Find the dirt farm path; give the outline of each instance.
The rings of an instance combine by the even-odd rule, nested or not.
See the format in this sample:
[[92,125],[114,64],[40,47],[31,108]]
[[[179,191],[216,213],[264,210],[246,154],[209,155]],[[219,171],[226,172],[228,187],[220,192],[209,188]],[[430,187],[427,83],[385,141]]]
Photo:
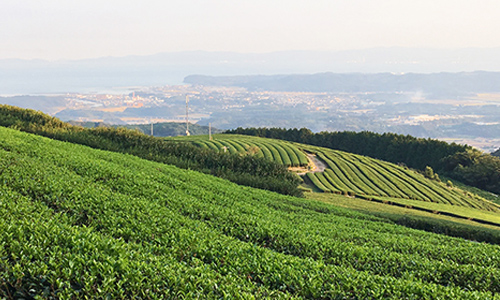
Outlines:
[[316,155],[312,153],[306,153],[306,155],[309,161],[309,165],[306,167],[298,167],[290,168],[291,171],[295,172],[299,175],[305,175],[306,173],[310,173],[323,172],[327,167],[324,162],[319,159],[318,159]]

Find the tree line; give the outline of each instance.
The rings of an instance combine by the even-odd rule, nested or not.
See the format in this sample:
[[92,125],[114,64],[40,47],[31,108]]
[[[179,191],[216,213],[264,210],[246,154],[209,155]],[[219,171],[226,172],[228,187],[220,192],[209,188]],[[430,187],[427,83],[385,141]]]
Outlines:
[[450,177],[469,185],[495,193],[500,194],[500,158],[482,152],[467,145],[451,144],[433,139],[418,138],[408,135],[389,133],[381,134],[367,131],[359,132],[346,131],[342,132],[324,132],[314,133],[306,128],[297,129],[271,128],[240,128],[226,131],[226,133],[251,135],[255,136],[285,140],[329,148],[367,156],[395,163],[403,164],[411,168],[423,171],[430,166],[434,171]]

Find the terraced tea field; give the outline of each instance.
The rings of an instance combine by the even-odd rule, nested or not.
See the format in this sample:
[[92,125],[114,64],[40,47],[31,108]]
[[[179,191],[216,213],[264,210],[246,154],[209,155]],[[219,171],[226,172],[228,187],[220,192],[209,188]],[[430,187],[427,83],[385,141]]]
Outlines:
[[215,177],[125,155],[57,141],[0,127],[0,298],[53,299],[103,298],[116,299],[206,298],[279,299],[500,299],[500,246],[478,243],[402,227],[383,219],[323,203],[240,186]]
[[250,154],[269,159],[290,167],[299,166],[307,166],[309,163],[306,154],[293,144],[289,142],[276,140],[272,140],[240,135],[234,135],[216,134],[213,140],[208,140],[207,136],[196,136],[169,138],[166,140],[174,140],[189,141],[198,146],[203,148],[216,150],[217,151],[227,151],[230,153]]
[[[214,140],[208,140],[208,136],[184,137],[174,138],[173,140],[190,142],[200,147],[208,148],[219,151],[227,151],[232,153],[253,154],[293,166],[293,161],[303,161],[300,164],[306,188],[316,192],[338,194],[370,200],[381,203],[395,205],[452,216],[463,219],[468,219],[491,225],[500,226],[500,206],[476,195],[434,180],[427,179],[421,174],[395,164],[382,161],[363,156],[325,148],[284,141],[241,135],[220,134],[214,136]],[[327,167],[323,172],[311,172],[315,167],[310,165],[318,160]]]
[[308,173],[307,178],[320,190],[324,192],[340,193],[347,193],[351,195],[375,196],[408,199],[467,207],[495,212],[500,212],[500,206],[477,196],[452,187],[448,187],[443,183],[423,177],[423,175],[394,164],[349,153],[313,147],[308,147],[308,151],[314,151],[328,166],[324,173]]
[[362,156],[335,150],[284,141],[248,136],[220,134],[214,136],[213,141],[204,136],[175,138],[178,140],[189,141],[198,146],[219,151],[228,151],[232,153],[252,153],[291,166],[306,166],[310,163],[307,158],[307,153],[312,153],[326,165],[327,169],[323,172],[308,172],[305,176],[306,181],[313,186],[316,191],[341,194],[346,194],[352,196],[374,196],[407,199],[454,205],[496,212],[500,212],[500,206],[475,195],[455,188],[448,187],[443,183],[427,179],[423,175],[394,164]]

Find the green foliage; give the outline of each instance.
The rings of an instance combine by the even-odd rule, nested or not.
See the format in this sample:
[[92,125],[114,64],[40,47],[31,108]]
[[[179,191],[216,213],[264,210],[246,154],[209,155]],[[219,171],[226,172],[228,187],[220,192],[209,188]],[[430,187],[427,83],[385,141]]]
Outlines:
[[365,131],[357,133],[355,132],[327,132],[313,133],[308,129],[304,128],[300,129],[262,128],[237,128],[237,129],[226,131],[226,133],[251,135],[297,142],[305,144],[314,145],[368,156],[396,163],[403,163],[412,168],[422,170],[428,165],[436,170],[440,170],[444,168],[444,163],[442,159],[447,156],[470,149],[472,147],[462,145],[450,144],[438,140],[417,138],[407,135],[402,135],[390,133],[379,134]]
[[253,128],[237,128],[226,133],[251,135],[291,141],[334,149],[367,156],[395,163],[403,163],[409,167],[424,171],[426,166],[430,166],[437,172],[448,176],[469,185],[495,193],[500,195],[500,158],[479,151],[465,145],[449,144],[438,140],[417,138],[411,136],[388,133],[381,134],[369,132],[328,132],[312,133],[309,129]]
[[382,213],[377,213],[376,216],[383,217],[393,220],[397,224],[408,227],[451,236],[459,237],[473,241],[477,241],[486,242],[494,244],[500,244],[500,234],[498,229],[493,229],[481,228],[464,225],[454,222],[446,222],[434,219],[419,217],[413,217],[401,215]]
[[500,202],[499,196],[493,193],[474,187],[463,184],[463,183],[453,179],[446,177],[444,177],[445,179],[450,181],[453,185],[455,187],[459,188],[464,191],[467,191],[473,194],[479,195],[479,196],[495,203],[500,204],[499,202]]
[[304,145],[303,147],[309,151],[316,153],[319,158],[325,162],[328,167],[325,172],[308,175],[310,182],[319,190],[323,192],[343,193],[368,198],[375,196],[417,200],[472,208],[494,212],[500,212],[499,206],[476,195],[464,192],[458,189],[451,189],[445,184],[440,182],[439,178],[430,167],[426,167],[426,173],[422,175],[397,165],[361,156],[340,151],[317,147],[311,147]]
[[237,154],[221,153],[197,147],[186,143],[168,142],[162,139],[151,137],[143,134],[138,131],[121,128],[99,127],[89,129],[71,125],[37,111],[24,109],[0,104],[0,125],[41,135],[63,141],[89,146],[94,148],[130,154],[143,158],[167,164],[172,164],[182,168],[197,170],[230,180],[236,183],[253,187],[267,189],[285,194],[298,196],[302,195],[302,191],[298,189],[299,179],[288,171],[283,165],[261,158],[253,156],[242,156]]
[[492,299],[500,292],[500,247],[410,229],[392,224],[386,220],[321,203],[239,186],[220,179],[127,155],[98,150],[48,139],[0,127],[0,258],[0,298],[99,298],[126,299],[197,298],[286,299],[297,298],[320,299]]
[[289,167],[303,166],[307,166],[309,162],[305,154],[296,146],[291,143],[279,140],[271,140],[251,137],[249,136],[231,135],[219,134],[213,136],[213,140],[208,140],[208,136],[194,136],[166,139],[169,140],[188,141],[202,148],[211,148],[223,153],[224,147],[231,153],[248,154],[255,155],[258,157],[263,157]]
[[441,182],[439,175],[436,173],[434,173],[434,171],[430,166],[426,166],[424,172],[423,171],[424,176],[428,179],[438,181],[436,182]]
[[408,203],[401,205],[388,205],[373,198],[369,200],[358,198],[354,199],[330,194],[311,193],[307,193],[306,197],[312,200],[316,200],[342,207],[353,209],[360,212],[376,216],[406,227],[462,238],[478,242],[485,242],[500,245],[500,231],[497,226],[490,226],[475,222],[470,216],[474,214],[464,214],[469,217],[462,218],[452,217],[447,214],[435,214],[433,209],[425,211],[414,208],[417,207]]
[[[206,136],[173,138],[173,140],[188,141],[200,147],[213,147],[219,149],[225,146],[239,153],[245,153],[244,149],[256,145],[266,150],[256,154],[283,164],[283,158],[277,148],[288,149],[287,156],[292,157],[293,150],[303,153],[301,149],[314,154],[328,166],[325,172],[305,175],[307,182],[319,192],[342,194],[359,197],[363,196],[372,197],[376,196],[409,199],[467,207],[489,211],[500,212],[499,206],[473,194],[467,193],[458,189],[451,189],[446,184],[442,184],[438,174],[428,165],[422,175],[405,167],[358,155],[330,149],[269,139],[247,136],[227,134],[217,135],[214,141],[209,141]],[[239,145],[239,149],[233,145]]]
[[427,178],[432,180],[435,179],[435,175],[433,169],[431,167],[427,166],[426,167],[424,171],[424,176]]
[[444,159],[449,176],[466,184],[499,194],[500,194],[500,158],[489,154],[486,154],[474,149],[469,149],[469,150],[452,155],[449,156]]

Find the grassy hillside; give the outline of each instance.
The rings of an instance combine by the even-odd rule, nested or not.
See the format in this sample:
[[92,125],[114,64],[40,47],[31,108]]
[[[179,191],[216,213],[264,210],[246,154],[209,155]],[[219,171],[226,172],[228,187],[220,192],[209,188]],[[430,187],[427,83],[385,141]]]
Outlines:
[[214,134],[212,140],[209,140],[207,135],[203,136],[194,136],[169,138],[166,140],[184,141],[188,141],[201,148],[215,150],[219,152],[226,152],[234,154],[250,154],[270,160],[289,167],[294,166],[307,166],[309,162],[305,153],[296,146],[289,142],[262,138],[258,138],[240,135],[220,134]]
[[328,192],[343,193],[347,192],[349,195],[376,196],[407,199],[446,204],[474,208],[498,213],[500,210],[499,206],[476,195],[465,192],[457,188],[449,187],[444,183],[427,178],[423,175],[403,167],[390,163],[362,156],[339,151],[316,147],[305,147],[310,151],[312,151],[327,164],[328,168],[323,173],[309,173],[308,177],[316,186],[323,185],[323,191]]
[[418,138],[410,136],[391,133],[380,134],[366,131],[360,132],[326,132],[314,133],[305,128],[300,129],[264,128],[237,128],[226,133],[243,134],[285,140],[334,149],[367,156],[395,163],[401,163],[413,168],[424,171],[429,166],[440,173],[469,185],[498,194],[500,194],[500,158],[482,152],[467,145],[458,145],[454,143],[449,144],[440,140]]
[[37,111],[24,109],[6,105],[0,105],[0,126],[9,127],[63,141],[67,141],[100,149],[130,154],[150,160],[175,165],[182,168],[197,170],[230,180],[239,184],[276,191],[280,193],[298,196],[302,194],[297,187],[300,182],[299,178],[290,172],[282,165],[265,159],[247,155],[243,156],[238,154],[220,153],[206,149],[202,149],[185,143],[167,142],[162,139],[145,135],[137,131],[123,128],[109,128],[105,127],[91,128],[83,128],[79,126],[74,126]]
[[[394,164],[363,156],[325,148],[278,140],[239,135],[223,134],[217,135],[210,142],[206,136],[174,138],[178,140],[189,141],[200,147],[214,149],[220,151],[225,147],[226,151],[233,153],[247,153],[251,151],[256,155],[290,166],[302,166],[302,172],[306,172],[304,176],[305,184],[311,187],[312,191],[328,193],[342,194],[352,197],[358,197],[368,200],[450,215],[460,218],[473,219],[479,222],[500,225],[500,206],[477,195],[435,180],[430,179],[421,174]],[[320,172],[309,172],[311,162],[306,155],[313,155],[315,160],[325,165],[326,169]]]
[[227,131],[227,133],[250,135],[284,140],[349,152],[383,160],[395,163],[403,163],[408,166],[415,169],[424,170],[427,165],[437,170],[444,169],[445,165],[443,158],[472,149],[472,147],[465,145],[451,144],[441,141],[433,139],[416,138],[409,135],[404,135],[392,133],[387,133],[381,134],[367,131],[359,132],[340,131],[332,132],[324,132],[314,133],[307,128],[295,129],[267,128],[239,128]]
[[49,139],[5,128],[0,128],[0,269],[0,297],[9,298],[153,298],[251,298],[366,299],[370,298],[401,299],[496,299],[500,290],[500,247],[410,229],[392,224],[386,220],[317,202],[239,186],[218,178],[122,154],[103,151]]
[[450,236],[459,237],[474,241],[482,241],[496,244],[500,243],[500,231],[498,226],[478,223],[469,217],[465,218],[458,218],[454,215],[436,213],[436,210],[421,210],[410,208],[406,205],[388,205],[390,202],[367,201],[360,198],[345,197],[337,195],[325,193],[307,193],[305,198],[320,201],[334,205],[338,207],[344,207],[392,221],[398,224],[411,228],[418,229]]

